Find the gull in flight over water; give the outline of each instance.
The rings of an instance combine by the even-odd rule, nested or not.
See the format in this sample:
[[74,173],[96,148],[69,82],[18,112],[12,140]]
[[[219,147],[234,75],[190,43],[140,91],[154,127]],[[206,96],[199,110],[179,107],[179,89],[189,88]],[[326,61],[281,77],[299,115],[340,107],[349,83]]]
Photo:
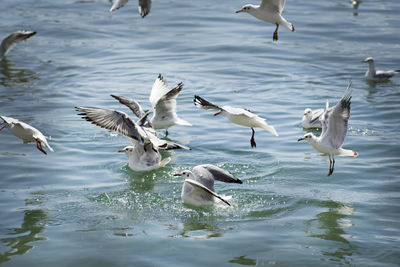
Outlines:
[[118,152],[124,152],[128,155],[129,161],[129,166],[132,170],[139,171],[144,171],[153,170],[164,166],[170,161],[170,157],[161,161],[161,155],[159,152],[160,149],[164,150],[180,148],[189,148],[172,142],[168,142],[160,139],[155,135],[155,131],[150,127],[146,127],[146,122],[149,111],[142,118],[135,122],[125,113],[118,111],[106,109],[85,107],[76,107],[76,110],[82,112],[78,114],[91,123],[111,131],[116,131],[126,136],[130,139],[133,146],[128,146]]
[[375,69],[374,60],[372,57],[367,57],[366,59],[361,62],[364,62],[369,64],[369,66],[367,72],[366,71],[365,76],[366,80],[371,81],[386,81],[392,77],[392,76],[396,75],[399,70],[384,71]]
[[329,103],[327,100],[323,115],[320,117],[321,119],[322,130],[321,134],[318,138],[312,133],[308,133],[298,140],[299,141],[306,140],[315,149],[320,152],[328,155],[330,163],[328,177],[333,173],[335,163],[334,156],[336,155],[340,156],[357,157],[358,153],[354,151],[341,148],[347,133],[348,123],[350,116],[351,92],[350,88],[351,84],[349,82],[346,92],[337,104],[333,108],[329,109]]
[[2,40],[2,42],[0,46],[0,60],[17,44],[27,39],[36,34],[36,32],[32,31],[17,31],[13,33],[12,33]]
[[278,137],[278,134],[273,126],[267,124],[265,119],[260,117],[246,109],[227,106],[220,107],[211,103],[204,99],[199,96],[195,95],[194,98],[194,105],[202,109],[210,109],[219,110],[219,112],[215,113],[214,116],[221,114],[226,116],[232,122],[241,126],[250,127],[252,131],[252,135],[250,141],[251,147],[256,147],[256,143],[254,139],[255,132],[254,128],[260,128],[264,129],[268,131]]
[[258,5],[248,4],[244,5],[241,9],[237,10],[236,13],[244,12],[249,14],[255,17],[260,20],[271,23],[277,25],[273,35],[273,41],[278,41],[278,31],[279,25],[283,25],[293,32],[295,31],[294,25],[286,20],[286,19],[281,16],[285,4],[285,0],[263,0],[259,6]]
[[47,147],[50,151],[55,152],[48,143],[46,138],[40,131],[24,122],[20,121],[16,119],[4,116],[0,116],[3,121],[0,125],[1,126],[0,131],[5,128],[9,128],[12,133],[18,138],[22,139],[23,143],[36,142],[37,149],[47,155],[47,153],[42,146]]
[[[183,84],[181,83],[170,89],[167,83],[163,77],[159,74],[152,87],[149,99],[153,109],[153,115],[150,121],[151,126],[155,129],[166,129],[166,135],[168,135],[168,128],[175,125],[179,125],[192,126],[192,124],[184,120],[179,118],[176,112],[176,99],[183,87]],[[140,118],[145,114],[142,108],[139,103],[132,99],[123,96],[111,95],[121,103],[129,107],[136,116]]]
[[[138,0],[138,7],[139,13],[143,19],[150,11],[152,2],[151,0]],[[124,6],[128,1],[129,0],[115,0],[112,6],[109,11],[111,12],[116,10]]]
[[189,204],[197,206],[206,205],[210,205],[214,203],[216,198],[222,201],[228,205],[230,205],[229,202],[224,199],[214,191],[214,182],[215,180],[228,183],[237,183],[242,184],[241,180],[237,178],[227,171],[221,168],[211,164],[204,164],[195,166],[192,171],[186,170],[181,173],[176,174],[173,176],[182,176],[185,180],[182,187],[181,197],[183,202]]

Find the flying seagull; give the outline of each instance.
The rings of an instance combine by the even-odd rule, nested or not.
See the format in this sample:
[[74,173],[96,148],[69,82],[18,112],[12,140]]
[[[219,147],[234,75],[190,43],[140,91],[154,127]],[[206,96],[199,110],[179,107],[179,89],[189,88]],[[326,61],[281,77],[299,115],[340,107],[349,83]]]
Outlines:
[[278,41],[278,31],[279,25],[283,25],[293,32],[295,31],[294,25],[281,16],[285,4],[285,0],[263,0],[259,6],[258,5],[248,4],[244,5],[241,9],[237,10],[236,13],[244,12],[249,14],[255,17],[260,20],[271,23],[277,25],[273,35],[273,41]]
[[3,121],[0,125],[1,126],[0,131],[5,128],[9,128],[12,133],[18,138],[22,139],[23,143],[36,142],[37,149],[47,155],[47,153],[42,146],[47,147],[50,151],[55,152],[48,143],[46,137],[38,130],[32,126],[28,125],[28,124],[13,118],[4,116],[0,116]]
[[[169,88],[167,83],[161,74],[159,74],[152,87],[150,95],[149,100],[152,106],[153,111],[153,115],[150,121],[151,126],[155,129],[166,129],[166,135],[168,135],[168,128],[175,125],[180,125],[193,126],[188,122],[179,118],[176,112],[176,99],[183,87],[183,84],[181,83],[172,88]],[[110,95],[123,104],[130,108],[133,113],[139,118],[140,118],[144,115],[144,111],[138,102],[125,96]]]
[[354,151],[342,148],[342,145],[346,136],[348,125],[348,121],[350,117],[351,91],[350,89],[351,83],[349,83],[346,92],[337,104],[333,108],[329,109],[329,103],[327,100],[323,115],[321,117],[322,133],[318,138],[312,133],[308,133],[298,140],[299,141],[306,140],[315,149],[320,152],[328,155],[330,163],[328,177],[333,173],[335,163],[334,156],[336,155],[340,156],[357,157],[358,153]]
[[250,127],[252,131],[252,135],[250,141],[251,147],[256,147],[256,143],[254,138],[255,132],[254,128],[260,128],[264,129],[268,131],[278,137],[278,134],[273,126],[267,124],[265,119],[260,117],[246,109],[233,107],[225,105],[226,106],[220,107],[204,99],[199,96],[195,95],[194,98],[194,105],[202,109],[210,109],[219,110],[214,116],[221,114],[226,116],[232,122],[241,126]]

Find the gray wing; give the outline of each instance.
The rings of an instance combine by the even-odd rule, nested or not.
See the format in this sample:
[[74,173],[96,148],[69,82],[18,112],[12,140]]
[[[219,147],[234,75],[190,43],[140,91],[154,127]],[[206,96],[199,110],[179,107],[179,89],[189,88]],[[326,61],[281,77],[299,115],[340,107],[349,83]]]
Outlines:
[[311,124],[314,124],[318,122],[320,117],[321,117],[324,112],[324,110],[323,109],[319,109],[312,112],[312,117],[310,121]]
[[194,105],[202,109],[206,109],[223,110],[220,107],[204,99],[199,96],[195,95],[194,98]]
[[112,97],[116,99],[122,104],[126,105],[139,119],[143,117],[145,114],[145,113],[142,108],[138,102],[130,98],[125,97],[123,96],[119,96],[111,94]]
[[270,11],[274,11],[274,10],[280,14],[281,13],[282,13],[285,3],[285,0],[263,0],[260,6],[260,8],[270,10]]
[[196,190],[200,190],[207,194],[209,194],[219,199],[225,203],[230,206],[230,203],[223,199],[223,198],[213,191],[209,189],[200,183],[194,180],[190,179],[186,179],[185,182],[187,182],[196,188]]
[[339,102],[335,105],[331,111],[325,112],[328,113],[327,128],[321,133],[322,137],[322,143],[326,140],[335,148],[337,149],[341,147],[343,143],[347,133],[348,121],[350,117],[351,93],[350,87],[351,83],[349,85],[345,93]]
[[18,43],[23,41],[32,36],[36,34],[36,32],[34,31],[17,31],[4,38],[3,40],[0,47],[0,59],[4,56]]
[[152,1],[150,0],[139,0],[138,3],[138,9],[141,16],[143,18],[150,12]]
[[224,182],[229,183],[237,183],[242,184],[242,181],[227,171],[217,166],[210,164],[205,164],[201,165],[195,166],[193,170],[194,172],[198,170],[200,172],[204,172],[203,170],[207,171],[208,172],[213,176],[215,180]]
[[179,83],[178,85],[173,88],[167,93],[162,97],[160,98],[154,108],[155,112],[154,116],[154,120],[160,120],[158,121],[167,120],[173,120],[177,118],[176,111],[176,99],[182,89],[183,85],[183,83]]
[[77,111],[83,112],[78,114],[84,119],[100,127],[107,129],[111,131],[116,131],[128,137],[136,140],[143,144],[143,137],[141,133],[143,130],[134,122],[130,118],[127,114],[118,111],[98,108],[84,107],[75,107]]
[[111,12],[116,10],[124,6],[128,1],[129,0],[115,0],[112,6],[109,11]]

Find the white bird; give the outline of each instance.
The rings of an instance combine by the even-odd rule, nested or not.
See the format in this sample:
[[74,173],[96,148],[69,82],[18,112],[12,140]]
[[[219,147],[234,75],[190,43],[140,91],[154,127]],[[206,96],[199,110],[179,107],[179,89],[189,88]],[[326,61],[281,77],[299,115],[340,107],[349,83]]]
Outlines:
[[208,164],[204,164],[195,166],[192,171],[186,170],[181,173],[176,174],[173,176],[181,176],[185,179],[184,183],[182,187],[181,197],[183,202],[197,206],[214,204],[215,198],[217,198],[221,200],[228,205],[231,205],[227,201],[217,194],[214,189],[214,180],[230,183],[237,183],[242,184],[241,180],[237,178],[227,171],[221,168],[214,165]]
[[[152,2],[151,0],[150,0],[139,0],[138,3],[138,7],[139,13],[143,19],[150,11]],[[112,6],[109,11],[111,12],[116,10],[124,6],[128,1],[129,0],[115,0]]]
[[181,148],[190,149],[185,146],[175,143],[159,139],[152,128],[143,126],[149,113],[146,113],[136,124],[127,114],[118,111],[98,108],[76,107],[76,110],[82,112],[78,114],[88,121],[96,125],[111,131],[116,131],[130,138],[133,145],[125,148],[122,152],[126,152],[128,156],[130,168],[136,171],[145,171],[163,167],[170,161],[170,158],[161,161],[161,154],[159,153],[159,149],[164,149],[164,150]]
[[0,59],[2,59],[14,46],[20,42],[21,42],[36,34],[36,32],[34,31],[17,31],[13,33],[12,33],[2,40],[2,42],[0,46]]
[[127,146],[123,149],[117,152],[124,152],[127,154],[129,162],[129,166],[132,170],[137,171],[148,171],[157,169],[163,167],[168,164],[172,159],[169,157],[162,160],[162,157],[158,150],[153,150],[151,143],[146,143],[142,145],[138,142],[132,142],[134,146]]
[[307,108],[304,110],[304,114],[302,120],[302,127],[308,129],[320,128],[322,127],[321,125],[320,116],[322,116],[324,112],[324,110],[322,109],[313,110],[309,108]]
[[[168,135],[168,128],[175,125],[179,125],[192,126],[189,122],[179,118],[176,112],[176,99],[183,87],[183,83],[180,83],[171,89],[169,88],[167,83],[163,77],[159,74],[152,87],[149,99],[153,109],[153,115],[150,120],[151,126],[155,129],[166,129],[166,135]],[[139,118],[143,116],[144,112],[140,105],[135,100],[122,96],[111,95],[121,103],[129,107],[133,111],[135,115]]]
[[369,64],[369,67],[365,75],[366,80],[371,81],[385,81],[389,79],[393,76],[397,74],[398,70],[384,71],[375,69],[374,60],[372,57],[367,57],[366,59],[361,62],[365,62]]
[[286,19],[281,16],[285,4],[285,0],[263,0],[259,6],[258,5],[248,4],[244,5],[241,9],[236,11],[236,13],[244,12],[249,14],[255,17],[260,20],[271,23],[277,25],[273,35],[273,41],[278,41],[278,31],[279,25],[283,25],[293,32],[295,31],[294,25],[286,20]]
[[215,113],[214,116],[221,114],[226,115],[229,120],[234,123],[243,126],[251,128],[252,132],[252,136],[250,140],[251,147],[256,147],[256,143],[254,139],[255,132],[254,128],[260,128],[264,129],[268,131],[278,137],[278,134],[273,126],[267,124],[265,119],[260,117],[246,109],[227,106],[220,107],[211,103],[204,99],[199,96],[195,95],[194,98],[194,105],[202,109],[210,109],[219,110],[219,112]]
[[340,156],[357,157],[358,153],[354,151],[342,148],[342,145],[346,136],[348,125],[348,121],[350,117],[351,92],[350,87],[351,83],[349,83],[346,92],[339,102],[331,109],[329,109],[329,104],[327,100],[323,116],[321,116],[322,132],[318,138],[312,133],[308,133],[298,140],[299,141],[306,140],[315,149],[320,152],[328,155],[330,163],[328,177],[333,173],[335,163],[334,156],[336,155]]
[[48,143],[46,138],[40,131],[24,122],[20,121],[16,119],[4,116],[0,116],[4,123],[0,123],[0,126],[3,126],[0,131],[5,128],[9,128],[12,133],[18,138],[22,139],[23,143],[36,142],[37,148],[39,150],[45,154],[47,153],[42,146],[47,147],[50,151],[55,152]]

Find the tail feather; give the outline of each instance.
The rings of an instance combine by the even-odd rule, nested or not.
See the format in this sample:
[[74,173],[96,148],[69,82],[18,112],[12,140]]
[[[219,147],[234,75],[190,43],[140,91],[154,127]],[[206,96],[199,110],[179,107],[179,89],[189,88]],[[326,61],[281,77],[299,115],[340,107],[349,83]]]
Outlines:
[[280,136],[279,135],[273,126],[266,124],[262,126],[262,128],[268,131],[276,136]]
[[178,118],[176,122],[174,122],[178,125],[191,126],[193,125],[187,121],[186,121],[182,119]]
[[171,158],[170,157],[163,159],[160,163],[160,167],[165,167],[171,160]]
[[358,153],[352,150],[345,149],[341,148],[338,155],[340,156],[353,157],[357,157],[358,155]]

